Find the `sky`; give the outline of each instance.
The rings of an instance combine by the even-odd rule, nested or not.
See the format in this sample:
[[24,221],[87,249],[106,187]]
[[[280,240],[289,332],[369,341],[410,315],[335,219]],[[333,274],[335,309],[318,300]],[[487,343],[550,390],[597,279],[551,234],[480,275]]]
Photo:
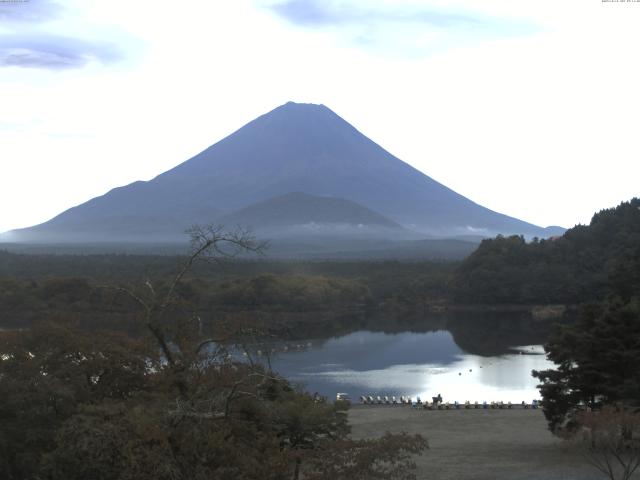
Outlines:
[[149,180],[213,144],[256,117],[288,101],[323,103],[394,155],[461,194],[486,207],[543,226],[588,223],[594,212],[640,195],[640,64],[637,60],[640,41],[640,1],[566,0],[185,0],[177,2],[102,0],[0,0],[0,231],[37,224],[109,190],[139,180]]

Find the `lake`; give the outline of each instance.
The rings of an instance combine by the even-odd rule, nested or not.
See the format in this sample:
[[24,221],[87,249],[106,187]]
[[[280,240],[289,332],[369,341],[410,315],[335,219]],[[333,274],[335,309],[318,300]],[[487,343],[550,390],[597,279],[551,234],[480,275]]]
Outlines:
[[[537,380],[531,376],[531,371],[552,368],[553,364],[547,360],[541,345],[514,345],[503,353],[490,356],[482,356],[463,351],[449,331],[385,333],[361,330],[331,339],[301,341],[271,345],[260,350],[262,361],[269,361],[273,370],[312,393],[316,392],[331,399],[339,392],[346,392],[356,401],[360,395],[399,395],[419,396],[424,400],[441,394],[444,401],[500,401],[523,402],[541,398],[536,388]],[[265,350],[273,351],[266,360]]]

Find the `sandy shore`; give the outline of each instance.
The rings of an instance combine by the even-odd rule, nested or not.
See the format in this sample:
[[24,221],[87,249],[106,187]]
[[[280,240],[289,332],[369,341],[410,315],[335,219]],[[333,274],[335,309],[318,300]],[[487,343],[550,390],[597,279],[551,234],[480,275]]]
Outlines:
[[416,459],[419,479],[452,480],[538,480],[589,480],[606,478],[585,462],[579,453],[569,448],[561,441],[551,435],[541,410],[463,410],[431,411],[402,406],[353,406],[349,412],[349,420],[354,438],[374,438],[387,431],[394,432],[420,433],[428,440],[430,448],[425,454]]

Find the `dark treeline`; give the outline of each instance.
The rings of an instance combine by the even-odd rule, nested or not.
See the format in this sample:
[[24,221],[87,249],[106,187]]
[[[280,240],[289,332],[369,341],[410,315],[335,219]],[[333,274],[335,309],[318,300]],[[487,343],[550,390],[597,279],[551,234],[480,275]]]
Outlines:
[[451,282],[452,301],[459,303],[490,304],[508,303],[531,304],[576,304],[604,299],[613,291],[628,299],[640,286],[640,199],[636,198],[617,207],[597,212],[588,226],[579,225],[569,230],[561,237],[544,240],[535,239],[527,243],[523,237],[515,236],[484,240],[476,251],[461,264]]
[[[205,332],[216,324],[243,325],[280,339],[328,338],[360,329],[390,332],[448,329],[466,351],[482,355],[504,353],[512,345],[544,340],[550,321],[531,322],[531,313],[526,309],[501,313],[491,310],[470,311],[447,308],[449,278],[458,264],[435,262],[303,262],[228,261],[221,264],[203,262],[195,266],[178,288],[182,309],[199,314]],[[100,329],[117,330],[136,335],[141,333],[139,306],[115,286],[131,288],[150,279],[160,286],[165,286],[185,257],[126,255],[25,255],[0,252],[0,328],[27,327],[39,321],[63,318],[84,330]]]
[[[227,261],[220,263],[202,262],[194,266],[179,286],[180,297],[186,308],[199,313],[205,326],[215,321],[252,321],[273,333],[299,337],[313,337],[323,329],[325,334],[361,325],[365,318],[383,309],[387,310],[428,298],[441,300],[444,296],[444,286],[455,264],[431,262],[306,262]],[[29,255],[0,252],[0,327],[25,327],[37,320],[66,316],[89,328],[116,328],[133,332],[138,306],[114,287],[139,285],[149,279],[161,285],[173,276],[185,258],[177,256],[108,255]]]
[[[457,304],[487,305],[502,304],[575,304],[603,300],[614,290],[628,299],[640,286],[640,201],[635,199],[616,208],[597,212],[589,226],[577,226],[558,239],[526,241],[521,237],[501,237],[483,241],[476,252],[463,262],[333,261],[298,261],[236,260],[219,263],[203,262],[196,264],[180,285],[181,298],[191,311],[198,312],[205,326],[215,321],[253,321],[262,329],[295,337],[311,337],[323,330],[330,333],[363,326],[374,317],[386,316],[395,318],[425,316]],[[116,328],[131,331],[138,307],[112,287],[137,285],[149,279],[161,283],[174,275],[184,256],[106,255],[27,255],[0,251],[0,319],[4,327],[27,326],[37,320],[64,316],[92,328]]]
[[[351,289],[357,284],[368,291],[367,295],[376,303],[389,302],[399,305],[420,306],[439,304],[576,304],[605,298],[613,289],[628,297],[640,284],[640,200],[634,199],[619,206],[595,214],[589,226],[579,225],[569,230],[561,237],[526,241],[522,236],[499,237],[486,240],[464,262],[408,261],[325,261],[237,260],[214,264],[204,262],[195,267],[191,276],[198,279],[207,296],[222,298],[212,285],[227,281],[225,302],[274,303],[282,301],[260,297],[268,291],[280,290],[284,304],[294,303],[295,292],[285,292],[287,286],[296,290],[295,283],[285,278],[316,279],[321,283],[331,279],[344,287],[351,281]],[[18,254],[0,251],[0,278],[4,283],[4,289],[10,289],[10,282],[27,282],[30,286],[54,279],[83,279],[93,284],[138,282],[146,278],[168,278],[185,257],[178,256],[114,254],[84,255],[38,255]],[[263,283],[275,288],[260,290]],[[250,299],[254,293],[261,298]],[[309,285],[301,288],[310,292]]]
[[[303,261],[262,259],[264,260],[227,260],[221,264],[204,262],[193,267],[192,277],[207,280],[216,280],[251,277],[263,274],[286,275],[306,275],[353,279],[365,284],[376,298],[387,298],[401,289],[428,278],[445,279],[455,266],[456,262],[420,261]],[[162,278],[172,274],[183,260],[184,256],[112,254],[81,255],[19,254],[0,250],[0,279],[16,279],[29,280],[58,277],[92,279],[98,281],[137,281],[145,277]]]
[[[313,337],[315,330],[325,328],[330,324],[341,325],[342,331],[370,310],[371,297],[366,286],[353,281],[314,276],[280,276],[266,274],[248,278],[216,282],[201,281],[194,279],[186,280],[175,290],[180,299],[180,309],[199,315],[205,331],[215,322],[252,324],[255,328],[286,337]],[[0,328],[25,328],[39,321],[63,318],[74,321],[79,329],[113,329],[135,334],[140,329],[136,319],[140,313],[140,306],[119,288],[131,288],[135,283],[98,283],[89,279],[75,278],[51,278],[42,280],[0,281]],[[153,282],[160,288],[168,288],[162,280]]]

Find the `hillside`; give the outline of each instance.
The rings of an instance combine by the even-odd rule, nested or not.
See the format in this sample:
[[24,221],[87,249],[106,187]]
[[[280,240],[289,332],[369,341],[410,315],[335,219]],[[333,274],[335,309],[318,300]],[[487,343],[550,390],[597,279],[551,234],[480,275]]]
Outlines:
[[614,208],[603,210],[594,215],[589,225],[579,225],[569,230],[561,237],[548,240],[536,240],[528,243],[520,236],[502,237],[482,241],[478,249],[464,261],[457,271],[451,284],[455,300],[462,303],[577,303],[601,300],[612,293],[627,300],[640,290],[640,199],[635,198]]
[[187,161],[147,182],[140,181],[118,188],[64,212],[49,221],[37,226],[12,232],[11,241],[59,242],[132,241],[173,241],[181,239],[183,230],[193,223],[210,223],[250,205],[293,192],[344,199],[358,204],[423,235],[446,236],[472,234],[488,236],[499,233],[549,236],[555,232],[491,211],[462,196],[398,159],[368,138],[325,106],[290,102],[256,119]]
[[394,229],[401,235],[403,228],[399,224],[373,211],[354,202],[339,198],[317,196],[299,192],[294,192],[256,203],[220,218],[220,223],[227,225],[242,225],[250,228],[257,233],[265,233],[281,236],[294,233],[307,234],[317,233],[322,234],[359,234],[384,233],[391,234]]

